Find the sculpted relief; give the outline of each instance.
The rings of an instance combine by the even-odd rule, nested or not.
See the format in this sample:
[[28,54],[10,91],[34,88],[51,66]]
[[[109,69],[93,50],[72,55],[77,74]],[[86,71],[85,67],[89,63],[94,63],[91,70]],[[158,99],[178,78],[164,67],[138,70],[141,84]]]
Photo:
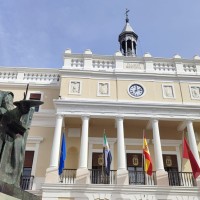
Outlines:
[[200,97],[200,87],[196,86],[193,86],[190,88],[191,92],[191,97],[195,99],[199,99]]
[[102,96],[108,96],[109,94],[109,83],[105,83],[101,82],[103,83],[99,83],[98,88],[98,94]]
[[78,81],[71,81],[70,86],[70,93],[73,94],[80,94],[80,82]]
[[169,85],[170,86],[166,85],[163,87],[164,93],[164,97],[167,98],[174,98],[174,96],[173,87]]

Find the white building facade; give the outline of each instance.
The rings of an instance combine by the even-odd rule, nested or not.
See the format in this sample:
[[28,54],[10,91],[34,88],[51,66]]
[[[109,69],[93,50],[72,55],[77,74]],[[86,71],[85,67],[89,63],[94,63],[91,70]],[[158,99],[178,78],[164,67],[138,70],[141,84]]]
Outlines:
[[[111,200],[120,199],[132,200],[149,199],[200,199],[200,179],[193,178],[189,161],[182,158],[182,139],[184,131],[192,152],[200,167],[200,145],[199,141],[200,135],[200,56],[195,56],[192,60],[184,59],[177,55],[170,59],[152,57],[148,52],[142,57],[136,57],[136,50],[137,36],[131,27],[127,17],[125,26],[119,37],[121,52],[117,52],[112,56],[95,55],[88,49],[82,54],[73,54],[69,48],[64,52],[64,66],[60,69],[1,68],[0,81],[1,90],[12,90],[16,100],[21,99],[26,83],[30,84],[28,98],[39,97],[44,103],[37,111],[34,116],[26,148],[26,152],[33,152],[31,164],[24,167],[33,178],[33,184],[29,191],[42,196],[42,200],[50,200],[107,199]],[[106,176],[102,171],[103,134],[105,129],[112,155],[111,171],[110,176]],[[145,175],[142,152],[143,144],[143,131],[145,131],[153,164],[153,176]],[[58,171],[62,134],[65,134],[67,146],[67,157],[63,174],[59,176]]]

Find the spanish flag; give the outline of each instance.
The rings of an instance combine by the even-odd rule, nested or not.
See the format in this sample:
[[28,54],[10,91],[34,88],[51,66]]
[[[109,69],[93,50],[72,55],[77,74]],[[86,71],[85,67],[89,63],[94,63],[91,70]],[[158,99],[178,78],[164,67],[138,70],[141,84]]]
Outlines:
[[152,174],[152,162],[148,146],[147,141],[145,135],[143,137],[143,147],[144,163],[144,169],[147,174],[151,176]]

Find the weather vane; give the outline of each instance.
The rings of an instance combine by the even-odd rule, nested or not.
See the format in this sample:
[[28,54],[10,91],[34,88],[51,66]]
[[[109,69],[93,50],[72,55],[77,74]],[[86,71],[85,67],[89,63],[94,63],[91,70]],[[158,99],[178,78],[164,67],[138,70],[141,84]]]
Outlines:
[[126,13],[125,11],[126,17],[126,23],[128,23],[129,22],[128,13],[130,10],[129,11],[126,7]]

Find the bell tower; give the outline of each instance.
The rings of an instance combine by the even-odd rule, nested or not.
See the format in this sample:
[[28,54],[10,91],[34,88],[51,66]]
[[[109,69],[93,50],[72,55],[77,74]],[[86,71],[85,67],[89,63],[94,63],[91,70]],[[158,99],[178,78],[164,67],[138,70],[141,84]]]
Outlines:
[[133,30],[130,24],[129,23],[128,13],[129,11],[130,10],[126,9],[126,22],[125,26],[122,31],[120,35],[119,36],[118,40],[120,44],[120,49],[121,53],[125,56],[136,56],[136,47],[138,36]]

